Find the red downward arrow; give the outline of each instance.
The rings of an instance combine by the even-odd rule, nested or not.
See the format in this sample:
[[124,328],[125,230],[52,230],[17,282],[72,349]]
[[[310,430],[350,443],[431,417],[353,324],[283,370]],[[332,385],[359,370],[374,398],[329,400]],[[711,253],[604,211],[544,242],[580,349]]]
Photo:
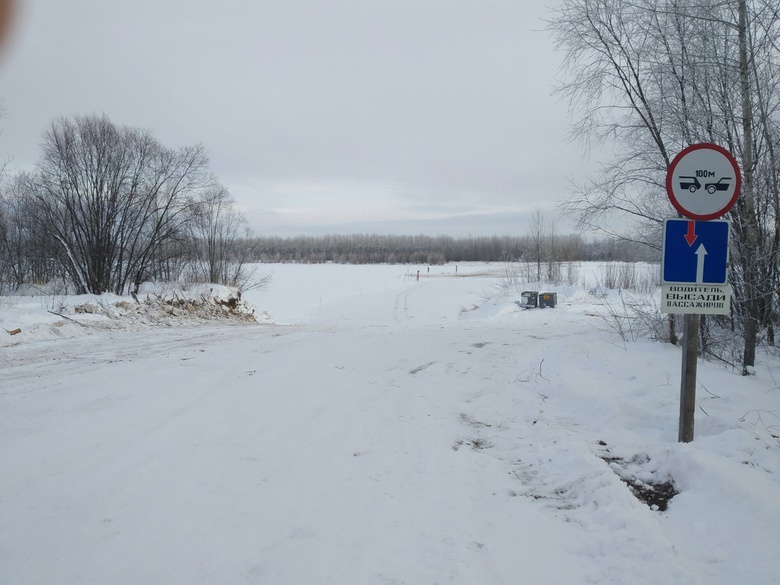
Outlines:
[[687,232],[685,236],[686,241],[687,241],[689,246],[692,246],[697,238],[697,236],[695,233],[695,221],[688,221]]

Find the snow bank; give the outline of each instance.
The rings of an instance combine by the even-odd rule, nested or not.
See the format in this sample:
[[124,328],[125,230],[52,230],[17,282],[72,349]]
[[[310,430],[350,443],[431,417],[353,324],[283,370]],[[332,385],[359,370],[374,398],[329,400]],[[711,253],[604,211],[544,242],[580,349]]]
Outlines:
[[106,331],[147,329],[153,327],[191,326],[214,322],[237,322],[254,323],[267,321],[267,316],[242,299],[237,289],[216,285],[194,285],[185,287],[169,285],[147,284],[141,287],[138,295],[124,297],[106,293],[101,295],[55,296],[0,296],[0,325],[5,333],[0,335],[0,347],[36,340],[47,340],[93,334]]

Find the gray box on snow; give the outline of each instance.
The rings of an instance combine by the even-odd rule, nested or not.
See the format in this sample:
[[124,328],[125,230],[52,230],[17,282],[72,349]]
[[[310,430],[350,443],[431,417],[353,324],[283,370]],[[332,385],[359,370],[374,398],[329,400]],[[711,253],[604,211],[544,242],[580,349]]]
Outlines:
[[557,303],[557,292],[540,292],[539,295],[539,308],[554,308]]

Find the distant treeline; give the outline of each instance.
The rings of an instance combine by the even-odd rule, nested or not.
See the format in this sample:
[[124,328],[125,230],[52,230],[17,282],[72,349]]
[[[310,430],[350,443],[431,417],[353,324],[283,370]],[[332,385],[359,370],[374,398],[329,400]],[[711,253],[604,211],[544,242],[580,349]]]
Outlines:
[[659,254],[645,245],[617,240],[598,240],[588,241],[581,235],[503,236],[455,238],[448,236],[413,236],[356,234],[351,235],[302,236],[296,237],[259,237],[252,244],[252,261],[268,263],[324,263],[328,262],[355,264],[387,263],[392,264],[438,264],[471,261],[491,262],[508,260],[533,262],[542,261],[657,261]]
[[540,210],[534,216],[524,236],[454,238],[449,236],[337,235],[284,238],[256,236],[226,188],[209,172],[207,152],[200,146],[171,149],[158,142],[148,131],[114,124],[104,115],[55,120],[42,138],[42,156],[33,170],[9,174],[0,163],[0,294],[29,287],[54,289],[66,294],[136,293],[143,282],[210,282],[246,289],[263,285],[263,279],[248,265],[260,262],[437,264],[470,261],[522,261],[535,264],[537,279],[546,270],[550,279],[560,264],[585,260],[648,260],[649,250],[623,242],[605,240],[587,241],[580,235],[558,235],[555,222],[546,223]]

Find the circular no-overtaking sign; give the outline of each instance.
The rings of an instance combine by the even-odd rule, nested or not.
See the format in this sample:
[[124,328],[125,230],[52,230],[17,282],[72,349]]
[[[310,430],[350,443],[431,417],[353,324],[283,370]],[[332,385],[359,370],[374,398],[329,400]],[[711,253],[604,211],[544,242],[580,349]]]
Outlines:
[[732,207],[738,198],[741,186],[741,174],[736,160],[727,150],[715,144],[703,143],[690,146],[681,151],[673,160],[667,172],[666,184],[667,192],[672,204],[683,216],[696,220],[711,220],[722,216]]

